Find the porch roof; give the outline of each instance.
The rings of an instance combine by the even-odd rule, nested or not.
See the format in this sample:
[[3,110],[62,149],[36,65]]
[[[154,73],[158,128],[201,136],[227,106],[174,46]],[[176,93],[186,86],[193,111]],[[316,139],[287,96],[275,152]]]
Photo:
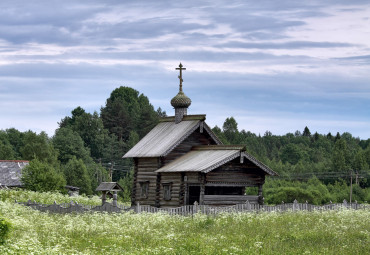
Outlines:
[[277,175],[275,172],[259,161],[244,151],[246,147],[240,146],[233,146],[215,145],[210,146],[198,146],[194,147],[191,151],[166,165],[156,171],[161,173],[172,172],[200,172],[207,173],[228,162],[238,157],[244,157],[246,158],[269,175]]

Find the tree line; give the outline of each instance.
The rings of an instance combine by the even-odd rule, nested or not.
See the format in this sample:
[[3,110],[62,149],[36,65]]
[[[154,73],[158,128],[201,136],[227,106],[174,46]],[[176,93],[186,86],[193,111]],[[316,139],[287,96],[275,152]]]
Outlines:
[[[122,159],[123,155],[131,148],[157,124],[160,118],[167,115],[160,107],[156,111],[147,97],[130,87],[119,87],[112,92],[99,112],[89,113],[79,106],[72,110],[71,115],[63,118],[59,123],[54,135],[50,137],[44,132],[37,134],[32,131],[21,132],[13,128],[0,131],[0,159],[9,160],[31,160],[30,164],[25,170],[22,179],[27,188],[40,191],[55,190],[65,191],[65,185],[80,187],[80,192],[88,195],[93,193],[98,184],[103,181],[117,181],[125,188],[124,197],[129,201],[132,182],[132,159]],[[222,128],[216,126],[212,129],[224,144],[246,144],[247,151],[278,173],[280,177],[267,179],[264,191],[265,200],[273,204],[279,200],[290,199],[289,195],[307,199],[314,203],[337,202],[344,197],[348,200],[348,191],[352,173],[354,196],[359,201],[370,201],[370,169],[370,139],[364,140],[354,137],[349,133],[324,134],[312,133],[307,126],[301,131],[278,136],[267,131],[262,135],[243,130],[239,131],[237,122],[232,116],[224,121]],[[253,193],[254,189],[246,189]],[[333,193],[342,195],[334,196]]]
[[337,132],[334,136],[330,132],[326,134],[312,133],[306,125],[303,130],[283,135],[273,135],[270,131],[266,131],[262,136],[243,130],[239,131],[237,121],[231,116],[224,121],[222,128],[215,126],[212,131],[226,144],[245,144],[247,151],[278,173],[279,177],[269,178],[264,186],[264,195],[268,203],[278,203],[291,201],[295,198],[317,204],[328,202],[341,202],[345,199],[350,200],[351,177],[353,200],[362,201],[370,201],[370,139],[364,140],[354,137],[347,132],[341,134]]
[[44,131],[39,134],[32,131],[21,132],[14,128],[0,130],[0,159],[9,160],[31,160],[30,165],[23,170],[22,180],[26,188],[37,191],[58,190],[65,193],[65,185],[80,187],[80,192],[88,195],[92,194],[101,181],[121,181],[125,188],[126,198],[130,193],[130,171],[133,163],[128,159],[122,159],[123,155],[157,124],[160,117],[167,114],[159,108],[155,111],[148,98],[134,89],[127,87],[119,87],[113,91],[103,107],[101,107],[100,112],[88,113],[81,107],[76,107],[69,116],[64,117],[59,123],[54,135],[50,138]]

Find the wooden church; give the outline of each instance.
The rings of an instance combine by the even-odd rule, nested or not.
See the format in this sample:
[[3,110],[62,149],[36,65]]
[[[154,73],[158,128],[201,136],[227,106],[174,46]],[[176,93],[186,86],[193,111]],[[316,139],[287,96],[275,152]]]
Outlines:
[[[180,64],[178,69],[180,82],[178,94],[170,101],[175,110],[175,116],[162,118],[159,123],[141,140],[122,157],[134,159],[134,175],[132,195],[132,204],[150,205],[157,207],[175,207],[197,203],[203,205],[230,205],[248,202],[263,204],[262,189],[266,175],[277,175],[275,172],[246,152],[245,146],[236,145],[223,145],[205,121],[207,115],[188,115],[187,110],[191,103],[190,98],[185,95],[182,88],[182,70],[187,70]],[[251,196],[245,195],[245,187],[258,187],[258,195]]]

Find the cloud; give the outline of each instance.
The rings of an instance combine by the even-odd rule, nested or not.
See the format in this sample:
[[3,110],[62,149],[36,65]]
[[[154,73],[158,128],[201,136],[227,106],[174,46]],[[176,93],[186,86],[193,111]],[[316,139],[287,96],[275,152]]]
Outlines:
[[47,130],[51,136],[58,121],[79,105],[90,111],[98,111],[114,88],[121,86],[130,86],[147,95],[155,108],[160,107],[170,113],[174,112],[168,101],[178,92],[177,73],[174,69],[181,60],[187,69],[184,76],[184,91],[194,101],[189,112],[208,113],[208,123],[222,125],[224,118],[235,115],[240,121],[240,127],[259,133],[269,130],[275,132],[292,131],[303,128],[302,123],[325,132],[327,127],[333,132],[344,130],[347,124],[354,135],[370,137],[364,127],[368,122],[370,67],[370,52],[368,16],[370,7],[367,1],[238,1],[228,2],[215,0],[201,1],[108,1],[94,0],[87,3],[72,0],[60,1],[53,0],[9,1],[0,1],[0,114],[2,118],[0,128],[14,127]]

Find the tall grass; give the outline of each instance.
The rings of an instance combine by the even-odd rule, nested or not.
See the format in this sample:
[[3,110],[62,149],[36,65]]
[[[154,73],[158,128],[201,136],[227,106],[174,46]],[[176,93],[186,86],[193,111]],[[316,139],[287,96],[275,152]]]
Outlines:
[[92,196],[88,197],[84,195],[82,196],[71,197],[67,195],[56,192],[38,192],[26,190],[8,189],[10,190],[0,189],[0,201],[10,201],[14,202],[16,200],[19,202],[26,202],[29,200],[44,204],[51,204],[55,202],[59,204],[64,203],[68,203],[72,200],[77,203],[89,205],[101,205],[101,199],[97,196]]
[[96,213],[74,214],[63,215],[44,213],[16,204],[8,200],[0,202],[0,213],[6,216],[13,225],[13,229],[9,238],[5,245],[0,246],[0,254],[176,254],[370,254],[370,212],[361,210],[357,211],[347,210],[319,212],[260,213],[245,213],[223,214],[216,217],[211,217],[199,214],[193,217],[171,216],[164,214],[145,214],[123,213],[118,214]]

